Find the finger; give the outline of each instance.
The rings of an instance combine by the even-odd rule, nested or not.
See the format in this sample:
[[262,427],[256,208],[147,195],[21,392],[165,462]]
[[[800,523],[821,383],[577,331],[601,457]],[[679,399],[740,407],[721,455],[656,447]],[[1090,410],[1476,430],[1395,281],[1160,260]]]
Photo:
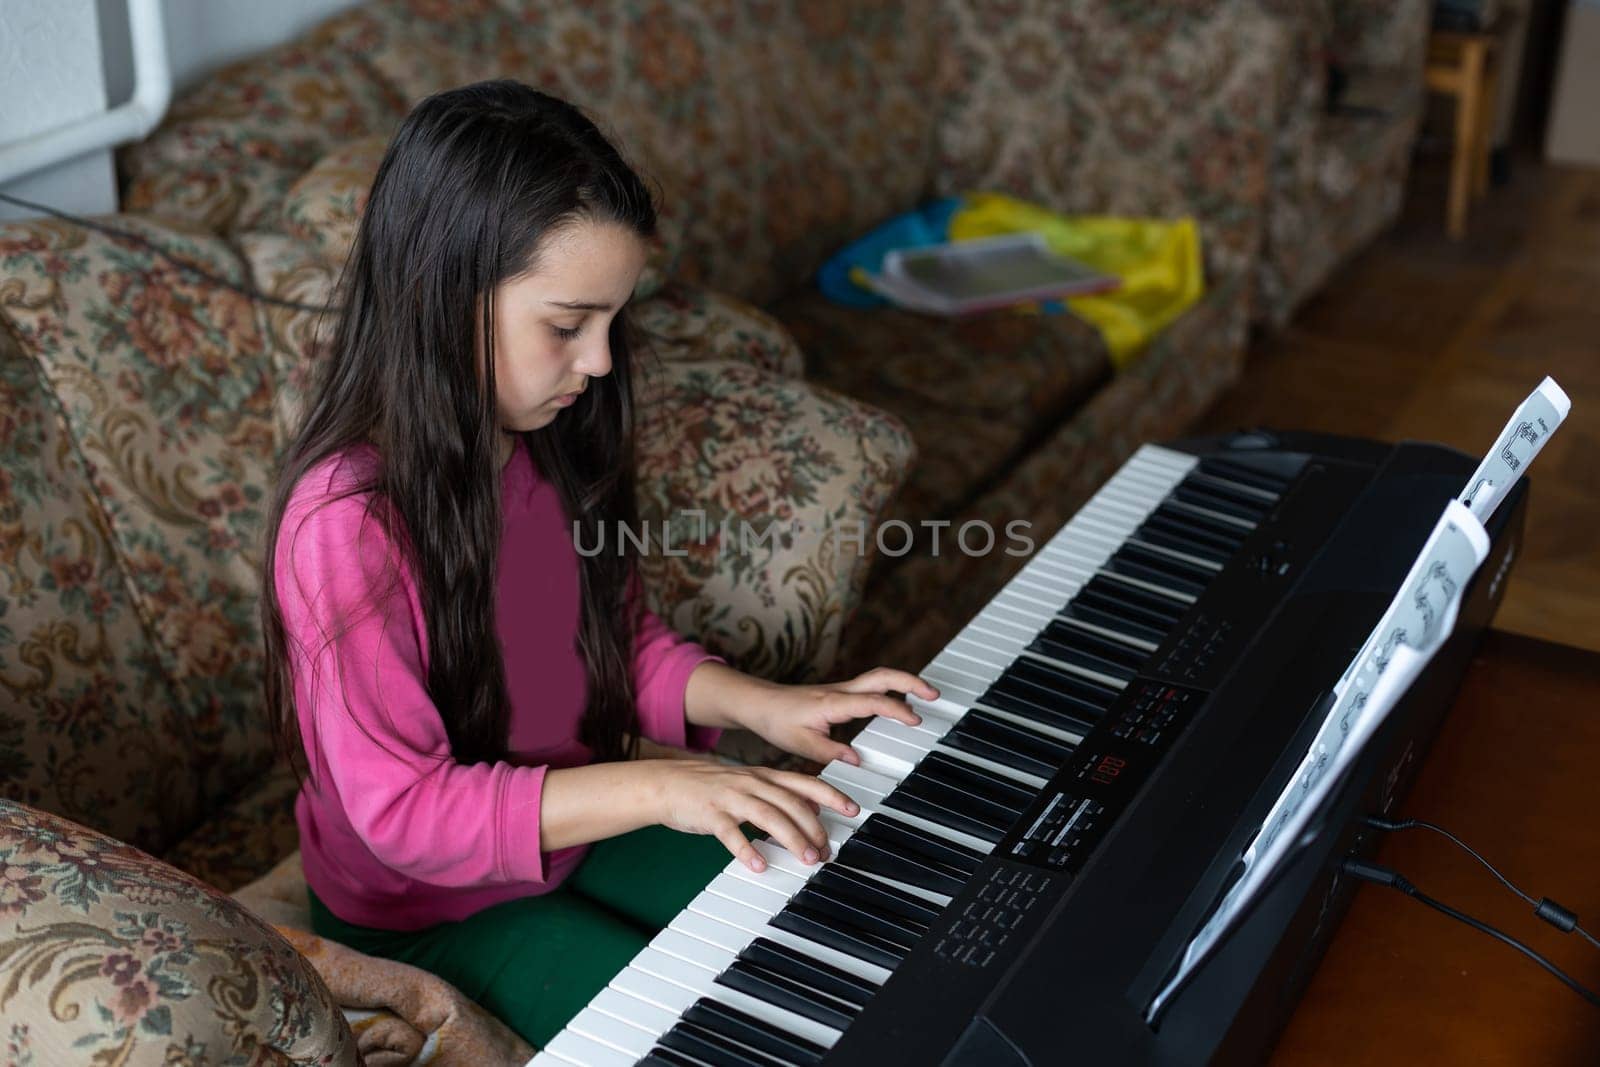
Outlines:
[[824,713],[830,722],[842,722],[850,719],[880,716],[898,721],[910,726],[917,726],[922,722],[921,716],[904,701],[891,697],[873,694],[860,694],[834,700],[827,706]]
[[720,820],[714,832],[719,841],[730,851],[736,860],[744,864],[755,873],[761,873],[767,865],[760,853],[741,831],[737,822],[730,816]]
[[846,794],[828,782],[813,776],[791,771],[783,771],[763,768],[767,776],[787,789],[800,794],[847,817],[853,817],[860,812],[859,805]]
[[912,673],[881,666],[869,670],[839,685],[840,690],[856,693],[893,691],[907,693],[929,700],[937,699],[940,693],[934,686]]
[[746,794],[737,813],[741,819],[765,831],[775,840],[808,866],[820,861],[820,852],[806,837],[787,812],[760,796]]
[[[842,758],[841,751],[853,756],[853,752],[846,746],[832,740],[825,731],[819,730],[807,729],[797,732],[797,736],[786,739],[789,743],[786,747],[793,753],[821,764],[825,764],[835,759]],[[851,759],[852,764],[858,764],[859,760]]]
[[789,790],[774,782],[767,782],[761,797],[786,813],[815,850],[819,859],[827,859],[828,845],[827,834],[808,796]]

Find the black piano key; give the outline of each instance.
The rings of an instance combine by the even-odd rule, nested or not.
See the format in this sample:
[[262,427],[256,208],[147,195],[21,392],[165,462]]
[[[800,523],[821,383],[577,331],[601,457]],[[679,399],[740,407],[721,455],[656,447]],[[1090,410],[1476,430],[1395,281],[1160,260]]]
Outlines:
[[639,1061],[640,1065],[648,1065],[666,1067],[707,1067],[705,1061],[657,1044],[648,1055]]
[[1125,681],[1132,678],[1148,657],[1148,653],[1054,619],[1046,626],[1028,647],[1033,651],[1061,662],[1087,669]]
[[725,1038],[757,1049],[781,1061],[808,1067],[821,1063],[827,1052],[825,1048],[774,1026],[743,1011],[704,996],[695,1002],[683,1015],[682,1020],[721,1035]]
[[1035,792],[1017,781],[934,750],[928,753],[919,763],[916,769],[919,773],[927,774],[948,785],[969,790],[1020,814],[1034,799]]
[[977,870],[984,858],[982,853],[883,814],[875,813],[863,822],[851,838],[864,837],[884,843],[888,847],[933,860],[965,873],[969,877]]
[[1045,736],[980,709],[972,709],[945,734],[940,743],[993,761],[1009,768],[1048,779],[1073,751],[1073,746],[1064,741]]
[[1204,552],[1214,555],[1221,553],[1226,559],[1238,551],[1242,539],[1221,535],[1207,528],[1202,528],[1195,520],[1199,517],[1191,513],[1178,511],[1164,507],[1148,517],[1136,533],[1142,537],[1148,532],[1158,532],[1178,539],[1178,548],[1196,554]]
[[1119,690],[1027,657],[1021,657],[1005,670],[1000,681],[1018,681],[1040,688],[1067,701],[1075,708],[1081,708],[1087,714],[1097,719],[1116,701]]
[[1088,582],[1074,599],[1121,617],[1170,630],[1187,613],[1189,605],[1164,595],[1139,588],[1104,575],[1096,575]]
[[1013,677],[1002,676],[978,700],[979,704],[996,709],[1070,733],[1085,735],[1102,713],[1100,709],[1082,706]]
[[1220,548],[1205,542],[1198,542],[1187,536],[1148,520],[1136,530],[1132,539],[1214,563],[1220,566],[1226,564],[1234,553],[1233,549]]
[[908,851],[882,841],[863,837],[859,831],[845,842],[832,862],[849,869],[875,874],[933,892],[954,896],[970,878],[969,872],[926,856]]
[[1252,487],[1207,473],[1196,471],[1184,479],[1184,486],[1201,490],[1210,495],[1231,501],[1242,507],[1250,509],[1258,516],[1264,516],[1271,512],[1278,498],[1276,494],[1264,494]]
[[1183,483],[1173,489],[1170,498],[1189,505],[1231,516],[1253,523],[1258,523],[1269,509],[1264,503],[1246,497],[1244,503],[1231,494],[1196,483]]
[[[1002,834],[1020,815],[1020,811],[995,804],[982,798],[969,796],[958,788],[950,787],[915,770],[899,784],[891,798],[897,794],[903,799],[921,802],[933,809],[951,812],[952,816],[942,816],[940,822],[948,825],[949,818],[958,817],[973,821]],[[904,809],[902,805],[895,804],[888,798],[886,804]]]
[[858,1009],[863,1007],[879,989],[878,985],[866,979],[810,957],[800,950],[764,937],[759,937],[742,952],[740,956],[852,1004]]
[[1289,481],[1242,464],[1215,458],[1201,459],[1198,465],[1199,470],[1211,475],[1270,492],[1280,496],[1288,488]]
[[740,958],[734,961],[716,978],[715,982],[817,1022],[843,1031],[853,1020],[856,1010],[852,1005],[812,989],[785,976]]
[[693,1062],[704,1064],[708,1067],[783,1067],[782,1062],[728,1041],[715,1033],[681,1020],[659,1039],[658,1048],[672,1051],[691,1058]]
[[[932,799],[911,791],[898,788],[884,800],[885,806],[921,818],[938,825],[962,832],[991,843],[997,843],[1003,835],[1004,828],[977,814],[958,808],[952,808],[936,799]],[[997,758],[1002,753],[997,752],[993,758]]]
[[909,947],[817,909],[806,899],[803,890],[769,921],[777,928],[814,941],[861,960],[892,970],[902,961]]
[[1168,628],[1141,621],[1136,621],[1096,606],[1093,597],[1088,603],[1076,598],[1058,613],[1064,617],[1074,619],[1156,644],[1165,638]]
[[1146,521],[1168,525],[1197,539],[1208,541],[1216,546],[1236,550],[1250,532],[1243,527],[1225,520],[1204,514],[1169,498],[1158,507]]
[[1106,562],[1106,570],[1175,590],[1192,597],[1198,597],[1205,589],[1211,575],[1204,570],[1141,548],[1136,545],[1125,545]]
[[848,898],[871,910],[881,918],[903,920],[902,927],[919,936],[939,917],[941,906],[878,880],[826,864],[822,869],[814,874],[808,885],[841,898]]

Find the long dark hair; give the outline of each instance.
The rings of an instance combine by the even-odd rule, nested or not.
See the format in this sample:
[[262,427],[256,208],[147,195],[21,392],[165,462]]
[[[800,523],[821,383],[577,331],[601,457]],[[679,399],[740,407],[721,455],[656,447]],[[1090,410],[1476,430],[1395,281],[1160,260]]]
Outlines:
[[[501,760],[507,755],[509,700],[495,622],[497,562],[501,548],[500,435],[494,397],[494,286],[536,267],[547,234],[576,220],[621,224],[646,239],[654,234],[655,210],[649,190],[595,125],[572,105],[515,81],[498,80],[452,89],[421,100],[403,121],[384,154],[339,283],[339,319],[304,422],[281,457],[263,551],[262,613],[268,709],[279,745],[298,772],[307,767],[294,703],[285,633],[274,581],[274,548],[293,487],[316,463],[366,441],[382,456],[374,477],[354,488],[411,568],[426,620],[429,695],[442,716],[454,760],[465,763]],[[618,313],[610,328],[611,373],[592,380],[576,403],[548,426],[521,435],[543,477],[553,483],[583,544],[596,544],[607,523],[634,527],[632,382],[626,315]],[[588,700],[579,736],[602,760],[629,755],[637,742],[637,716],[630,674],[632,622],[623,612],[634,560],[609,551],[580,557],[579,649],[587,666]]]

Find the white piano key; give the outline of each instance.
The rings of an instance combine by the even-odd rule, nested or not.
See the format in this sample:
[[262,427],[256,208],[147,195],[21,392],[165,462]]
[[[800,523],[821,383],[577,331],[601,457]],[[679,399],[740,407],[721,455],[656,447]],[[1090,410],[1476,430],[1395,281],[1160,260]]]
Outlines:
[[764,888],[756,886],[726,872],[712,880],[707,887],[708,891],[761,912],[768,917],[777,912],[787,902],[787,898]]
[[721,973],[735,957],[736,953],[710,944],[674,930],[669,927],[657,934],[650,943],[650,947],[702,968],[714,976]]
[[566,1024],[566,1028],[606,1045],[637,1060],[647,1054],[663,1031],[651,1035],[602,1012],[592,1003]]
[[546,1052],[578,1067],[634,1067],[637,1058],[569,1028],[558,1033],[545,1048]]
[[677,915],[669,925],[669,929],[674,929],[701,940],[736,953],[744,948],[754,936],[753,932],[686,908]]
[[855,767],[835,760],[824,768],[820,776],[863,805],[867,798],[880,800],[892,792],[899,779],[869,769]]
[[591,1007],[648,1036],[653,1040],[658,1039],[678,1021],[678,1013],[668,1011],[660,1006],[624,993],[609,986],[591,1000]]
[[698,995],[691,990],[661,978],[654,974],[637,968],[631,964],[615,976],[608,986],[612,988],[680,1016],[698,999]]
[[750,870],[742,864],[733,865],[725,870],[724,875],[747,883],[765,892],[778,895],[784,903],[804,884],[805,876],[797,877],[788,871],[773,866],[773,857],[779,855],[791,858],[796,866],[804,870],[815,870],[820,864],[807,867],[781,846],[768,842],[759,842],[756,846],[768,863],[767,869],[759,873]]
[[886,981],[890,972],[886,969],[768,924],[753,930],[746,930],[687,909],[674,919],[669,928],[737,953],[742,951],[758,937],[784,944],[813,958],[879,985]]
[[1035,638],[1040,628],[1038,624],[1031,625],[1013,621],[1000,612],[985,612],[974,618],[963,633],[970,631],[985,634],[1019,648]]
[[749,907],[713,891],[713,887],[723,876],[719,875],[708,888],[691,901],[687,908],[711,919],[746,930],[752,934],[766,926],[773,913],[764,909]]
[[898,721],[884,718],[875,719],[854,738],[852,745],[856,747],[869,740],[881,737],[920,749],[924,752],[929,751],[948,730],[950,724],[938,718],[924,717],[921,725],[915,727]]
[[865,767],[901,780],[915,767],[926,753],[926,749],[886,735],[882,731],[870,735],[864,731],[853,741],[853,746],[860,755]]
[[728,987],[716,984],[711,973],[646,947],[628,968],[644,971],[703,996],[707,996],[757,1017],[782,1030],[827,1048],[836,1043],[842,1032]]
[[946,645],[945,651],[948,655],[965,657],[973,663],[972,674],[985,680],[985,688],[1016,658],[999,646],[999,642],[980,631],[956,638]]

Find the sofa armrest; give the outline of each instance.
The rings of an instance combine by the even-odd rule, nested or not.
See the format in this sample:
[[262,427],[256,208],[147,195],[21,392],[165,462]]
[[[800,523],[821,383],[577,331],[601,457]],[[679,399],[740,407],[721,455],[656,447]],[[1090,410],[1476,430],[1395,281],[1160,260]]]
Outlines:
[[1208,273],[1245,275],[1259,253],[1274,127],[1290,81],[1299,76],[1288,59],[1290,36],[1283,22],[1250,0],[1226,0],[1205,4],[1060,4],[1052,0],[952,0],[938,123],[935,190],[949,196],[978,190],[1006,192],[1066,213],[1170,217],[1193,215],[1201,225]]
[[0,799],[0,1018],[14,1021],[6,1037],[18,1062],[57,1063],[100,1061],[133,1064],[234,1061],[258,1063],[357,1064],[357,1046],[347,1023],[312,966],[282,937],[233,900],[143,852],[61,818]]

